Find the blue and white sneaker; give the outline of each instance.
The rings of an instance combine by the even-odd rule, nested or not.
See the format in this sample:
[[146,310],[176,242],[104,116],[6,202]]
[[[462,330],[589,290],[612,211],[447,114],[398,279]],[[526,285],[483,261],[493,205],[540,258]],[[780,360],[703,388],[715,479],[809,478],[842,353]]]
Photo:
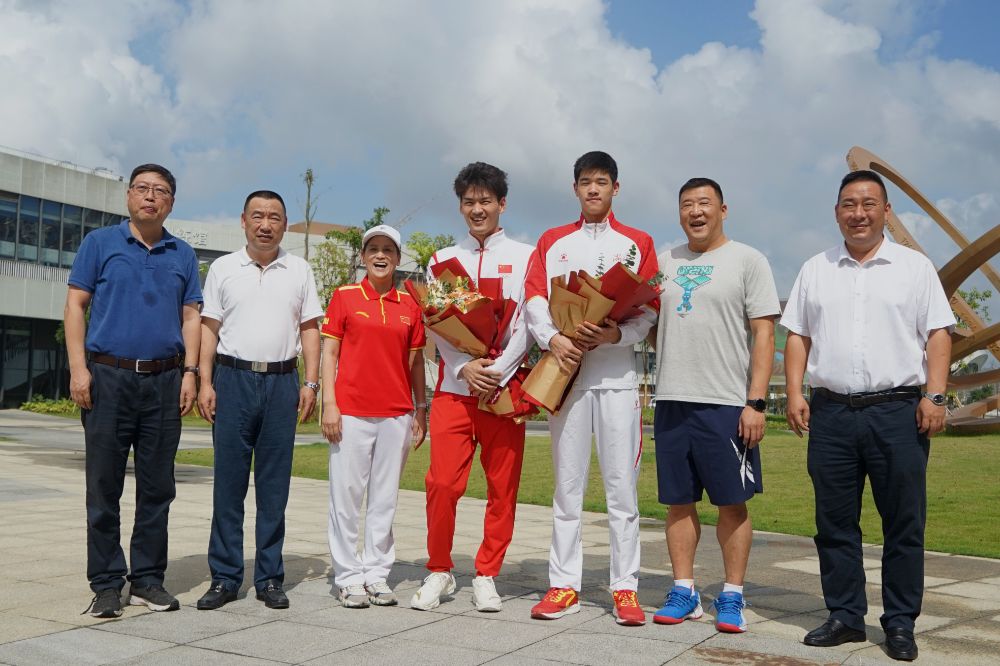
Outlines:
[[746,632],[748,626],[742,611],[746,604],[742,594],[738,592],[722,592],[713,603],[716,614],[715,628],[720,632],[733,633],[741,633]]
[[660,609],[653,614],[654,623],[671,625],[680,623],[687,619],[697,619],[703,616],[703,611],[700,601],[700,595],[695,591],[683,586],[675,586],[669,593]]

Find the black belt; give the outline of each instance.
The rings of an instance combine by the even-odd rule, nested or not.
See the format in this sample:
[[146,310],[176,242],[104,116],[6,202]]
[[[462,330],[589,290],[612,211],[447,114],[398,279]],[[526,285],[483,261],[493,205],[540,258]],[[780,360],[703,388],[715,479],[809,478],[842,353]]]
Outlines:
[[291,372],[297,368],[297,357],[283,361],[273,362],[249,361],[235,358],[235,357],[220,354],[216,356],[216,363],[242,370],[248,370],[259,373],[266,374],[283,374]]
[[844,404],[857,408],[889,402],[908,400],[921,395],[921,387],[911,386],[903,386],[881,391],[844,394],[837,393],[821,387],[812,389],[813,396],[821,396],[833,402]]
[[156,374],[177,368],[181,363],[180,355],[169,358],[148,360],[121,358],[116,356],[89,352],[87,356],[88,360],[117,368],[130,370],[140,374]]

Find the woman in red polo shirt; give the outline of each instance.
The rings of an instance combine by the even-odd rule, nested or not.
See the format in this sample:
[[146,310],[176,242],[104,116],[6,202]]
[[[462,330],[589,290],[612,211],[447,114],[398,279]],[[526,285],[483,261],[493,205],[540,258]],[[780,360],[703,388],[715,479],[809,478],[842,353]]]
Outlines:
[[[426,341],[419,307],[408,294],[394,288],[394,273],[401,257],[399,231],[384,224],[369,229],[363,236],[362,259],[368,273],[360,283],[339,288],[333,293],[321,331],[325,339],[322,358],[323,433],[330,443],[329,475],[330,485],[328,537],[335,577],[343,606],[351,608],[397,604],[397,599],[385,581],[394,561],[393,523],[400,478],[412,441],[418,446],[423,441],[426,429],[425,385],[422,349]],[[366,489],[368,493],[363,556],[357,555],[361,504]]]

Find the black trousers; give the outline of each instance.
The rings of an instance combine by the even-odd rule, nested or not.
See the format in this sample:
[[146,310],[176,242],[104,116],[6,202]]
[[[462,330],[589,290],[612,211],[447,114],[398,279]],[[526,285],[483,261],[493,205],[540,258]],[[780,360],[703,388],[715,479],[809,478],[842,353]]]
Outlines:
[[926,516],[926,471],[930,442],[927,436],[918,432],[915,414],[920,397],[859,408],[833,402],[821,396],[812,398],[808,450],[808,468],[815,490],[817,531],[815,542],[819,556],[823,593],[830,616],[855,629],[863,630],[867,604],[859,522],[862,496],[866,477],[870,480],[873,497],[882,520],[883,539],[882,576],[883,628],[901,628],[912,630],[921,609],[924,571],[924,531]]
[[[181,371],[176,369],[154,375],[143,374],[90,362],[92,409],[82,412],[86,449],[87,574],[92,590],[123,589],[126,578],[140,586],[163,583],[168,558],[167,531],[169,507],[175,496],[174,461],[181,430],[179,407]],[[129,574],[120,540],[120,503],[130,449],[134,450],[134,465],[136,486],[135,515],[130,548],[131,573]]]

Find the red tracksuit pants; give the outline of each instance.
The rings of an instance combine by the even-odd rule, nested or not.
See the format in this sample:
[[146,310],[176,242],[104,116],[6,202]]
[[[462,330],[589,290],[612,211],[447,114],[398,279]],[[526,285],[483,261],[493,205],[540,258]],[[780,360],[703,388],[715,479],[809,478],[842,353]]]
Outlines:
[[433,571],[449,571],[454,567],[451,555],[454,535],[457,503],[465,492],[477,445],[481,446],[480,459],[487,482],[487,503],[484,521],[484,536],[475,561],[477,575],[494,576],[499,574],[505,554],[512,539],[518,490],[522,466],[526,426],[478,409],[477,399],[448,393],[437,393],[432,402],[430,418],[431,462],[426,478],[428,570]]

